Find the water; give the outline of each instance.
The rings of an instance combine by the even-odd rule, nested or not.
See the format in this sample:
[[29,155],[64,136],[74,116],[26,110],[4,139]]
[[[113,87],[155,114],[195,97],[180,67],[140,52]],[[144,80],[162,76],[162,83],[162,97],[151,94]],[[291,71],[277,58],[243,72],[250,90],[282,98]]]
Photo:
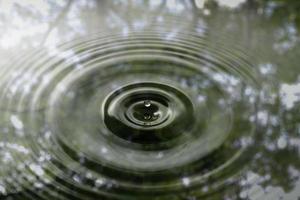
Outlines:
[[[166,1],[81,1],[34,2],[1,2],[0,17],[0,27],[4,30],[0,35],[0,110],[0,199],[142,199],[184,199],[188,200],[205,199],[277,199],[296,200],[300,197],[299,120],[300,83],[299,70],[299,2],[223,1]],[[289,17],[282,17],[281,12],[287,12]]]

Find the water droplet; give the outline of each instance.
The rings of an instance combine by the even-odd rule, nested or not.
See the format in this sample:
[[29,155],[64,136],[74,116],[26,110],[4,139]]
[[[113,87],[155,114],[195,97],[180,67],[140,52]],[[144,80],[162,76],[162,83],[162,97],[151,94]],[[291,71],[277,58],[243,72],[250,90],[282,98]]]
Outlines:
[[144,100],[144,106],[146,107],[150,107],[151,105],[151,101],[150,100],[146,100],[145,102]]

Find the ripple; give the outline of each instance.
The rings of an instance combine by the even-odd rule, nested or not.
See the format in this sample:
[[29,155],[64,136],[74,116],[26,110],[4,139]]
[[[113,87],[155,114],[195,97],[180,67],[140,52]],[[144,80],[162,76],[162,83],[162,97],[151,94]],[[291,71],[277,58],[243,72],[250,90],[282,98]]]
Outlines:
[[0,148],[5,149],[7,162],[0,169],[0,192],[10,195],[31,199],[41,199],[53,197],[59,199],[74,198],[78,199],[105,198],[119,199],[150,198],[150,194],[159,196],[166,199],[178,199],[187,192],[196,196],[207,196],[238,181],[241,169],[246,166],[248,160],[252,155],[255,137],[259,82],[250,60],[243,51],[227,44],[217,35],[206,30],[201,35],[195,32],[184,32],[173,34],[154,26],[151,30],[117,35],[103,33],[64,44],[56,48],[44,49],[24,57],[1,70],[0,98],[2,114],[1,125]]

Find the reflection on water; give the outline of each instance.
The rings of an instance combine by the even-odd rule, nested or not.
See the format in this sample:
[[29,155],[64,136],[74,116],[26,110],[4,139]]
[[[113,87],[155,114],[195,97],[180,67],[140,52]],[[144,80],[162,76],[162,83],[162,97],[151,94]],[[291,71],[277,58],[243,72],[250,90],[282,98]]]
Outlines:
[[300,197],[300,138],[300,77],[299,58],[300,54],[299,35],[300,27],[299,2],[290,0],[275,1],[245,0],[199,0],[107,1],[63,0],[52,2],[38,1],[0,1],[0,110],[0,199],[190,199],[280,199],[295,200]]

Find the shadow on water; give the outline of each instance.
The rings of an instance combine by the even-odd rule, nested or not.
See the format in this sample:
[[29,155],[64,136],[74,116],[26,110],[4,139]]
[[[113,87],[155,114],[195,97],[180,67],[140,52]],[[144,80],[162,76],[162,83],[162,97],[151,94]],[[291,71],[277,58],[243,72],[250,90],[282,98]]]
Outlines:
[[300,44],[300,2],[291,0],[203,0],[108,1],[63,0],[54,2],[42,1],[0,1],[0,163],[0,199],[138,199],[184,199],[189,200],[206,199],[210,200],[229,199],[276,199],[297,200],[300,196],[300,137]]

